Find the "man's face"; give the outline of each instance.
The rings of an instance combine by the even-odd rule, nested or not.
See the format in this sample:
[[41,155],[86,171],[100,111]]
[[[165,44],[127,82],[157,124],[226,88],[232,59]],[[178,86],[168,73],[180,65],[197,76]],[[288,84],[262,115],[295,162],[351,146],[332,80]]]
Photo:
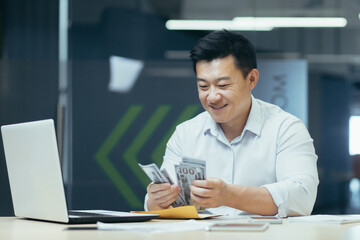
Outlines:
[[[247,119],[251,104],[251,91],[255,86],[257,81],[258,73],[256,69],[252,69],[246,78],[244,78],[240,69],[236,68],[234,57],[231,55],[224,58],[216,59],[209,62],[205,61],[199,61],[196,65],[197,81],[199,98],[204,109],[209,112],[213,119],[223,126],[226,125],[229,127],[239,125],[239,123],[244,123]],[[255,72],[255,79],[254,76],[254,70]]]

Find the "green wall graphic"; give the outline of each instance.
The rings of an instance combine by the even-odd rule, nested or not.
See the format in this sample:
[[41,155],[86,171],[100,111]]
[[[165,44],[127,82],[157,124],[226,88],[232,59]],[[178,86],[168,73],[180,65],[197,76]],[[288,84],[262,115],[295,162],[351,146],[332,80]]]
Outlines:
[[[98,163],[128,204],[133,208],[138,208],[142,206],[142,197],[137,196],[135,191],[129,186],[127,178],[126,180],[121,174],[113,163],[109,156],[130,127],[144,109],[144,105],[131,105],[127,110],[108,136],[96,153],[95,158]],[[144,147],[161,123],[172,109],[172,105],[159,105],[149,118],[145,122],[132,142],[130,142],[128,148],[123,150],[124,153],[121,160],[125,162],[125,164],[136,177],[133,181],[139,181],[145,189],[149,182],[149,180],[137,164],[141,162],[138,156],[139,151]],[[151,154],[151,160],[160,166],[166,146],[167,141],[171,136],[178,124],[194,116],[199,110],[199,105],[189,105],[184,108],[170,128],[157,144],[154,150]]]

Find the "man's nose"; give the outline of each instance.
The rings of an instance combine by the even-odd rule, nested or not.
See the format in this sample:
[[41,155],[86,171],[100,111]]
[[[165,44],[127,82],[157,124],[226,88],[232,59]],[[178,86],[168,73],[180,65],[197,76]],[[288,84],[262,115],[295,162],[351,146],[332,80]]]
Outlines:
[[220,100],[221,97],[217,89],[215,88],[210,88],[208,98],[208,100],[210,103],[215,102],[219,100]]

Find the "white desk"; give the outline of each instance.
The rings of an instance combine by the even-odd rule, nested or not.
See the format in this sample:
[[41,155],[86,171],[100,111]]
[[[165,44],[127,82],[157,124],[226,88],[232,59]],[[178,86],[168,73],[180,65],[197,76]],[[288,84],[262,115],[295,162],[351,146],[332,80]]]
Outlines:
[[[165,240],[173,239],[177,240],[200,240],[207,239],[216,240],[237,239],[239,240],[244,239],[248,240],[259,239],[280,240],[284,239],[289,240],[340,240],[360,240],[360,223],[352,224],[335,225],[294,223],[289,223],[285,220],[283,224],[272,224],[265,232],[215,232],[199,231],[175,233],[153,234],[148,234],[131,232],[115,231],[87,230],[67,230],[68,227],[90,227],[96,225],[69,225],[36,221],[29,220],[12,217],[0,217],[0,240],[16,240],[21,239],[32,240],[49,239],[53,240],[74,239],[84,239],[89,240],[94,239],[117,240],[121,239],[130,240],[134,239]],[[160,221],[173,221],[171,220],[154,220],[147,222],[150,224],[155,224]],[[246,222],[245,218],[232,221]]]

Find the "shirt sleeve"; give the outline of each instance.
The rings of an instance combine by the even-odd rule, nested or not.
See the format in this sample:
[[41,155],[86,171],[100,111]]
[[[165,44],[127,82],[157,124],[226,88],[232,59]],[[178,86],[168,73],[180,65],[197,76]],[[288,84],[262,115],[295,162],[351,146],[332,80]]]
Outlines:
[[263,186],[269,191],[275,203],[278,207],[278,215],[282,217],[302,215],[310,215],[312,211],[316,198],[317,192],[317,187],[319,182],[316,163],[317,158],[313,144],[313,141],[303,123],[297,119],[293,119],[285,123],[283,123],[279,129],[279,135],[277,142],[276,173],[277,183],[267,184]]

